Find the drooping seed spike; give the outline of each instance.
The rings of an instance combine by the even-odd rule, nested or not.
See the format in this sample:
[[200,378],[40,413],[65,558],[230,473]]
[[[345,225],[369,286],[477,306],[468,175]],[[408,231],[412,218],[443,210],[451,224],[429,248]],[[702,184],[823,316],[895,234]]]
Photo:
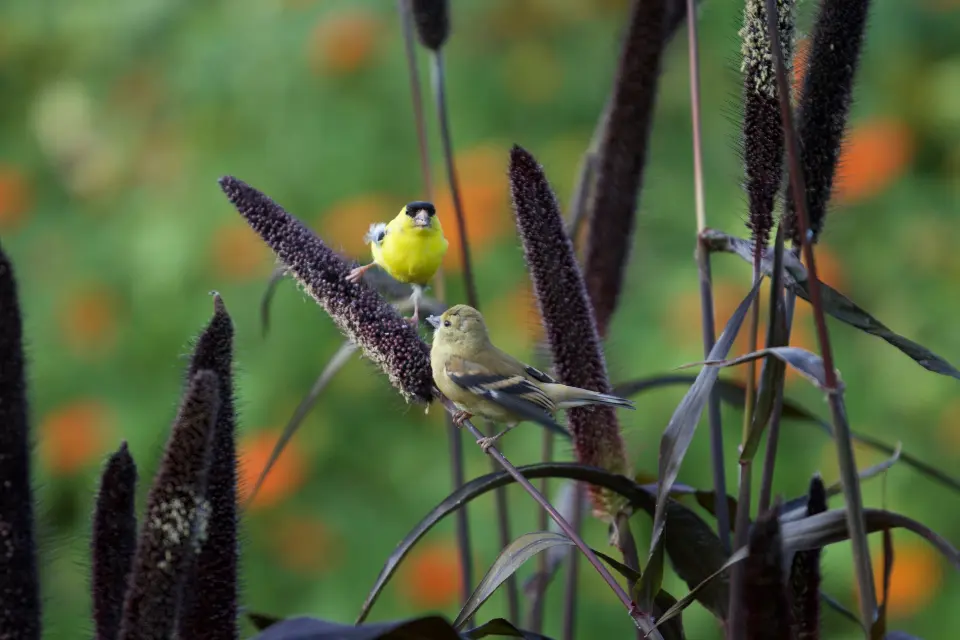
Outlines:
[[203,369],[191,378],[176,418],[156,477],[150,491],[124,605],[119,640],[166,640],[174,634],[182,597],[182,589],[188,572],[204,542],[209,515],[209,505],[205,497],[212,445],[219,406],[219,379],[215,372]]
[[596,314],[597,326],[601,336],[605,336],[620,295],[632,242],[636,212],[643,176],[665,36],[665,0],[634,0],[629,26],[623,44],[608,116],[598,151],[597,173],[587,206],[588,234],[584,267],[587,289]]
[[[773,224],[773,214],[776,196],[781,189],[783,178],[783,159],[785,142],[780,113],[770,39],[767,35],[765,0],[747,0],[744,11],[744,24],[740,31],[742,43],[742,61],[741,70],[744,75],[743,153],[745,168],[745,187],[749,203],[748,227],[751,231],[756,256],[760,256],[768,241]],[[779,36],[785,60],[788,64],[792,57],[795,17],[795,0],[777,0]]]
[[137,469],[125,440],[116,452],[110,456],[103,471],[96,503],[92,528],[92,579],[93,613],[97,640],[115,640],[119,632],[123,604],[137,542],[137,524],[135,510],[135,496],[137,480]]
[[[821,549],[811,549],[797,552],[793,559],[790,576],[791,600],[796,640],[818,640],[820,636],[820,619]],[[827,511],[827,499],[826,490],[820,475],[815,475],[810,482],[806,515],[810,516]]]
[[29,428],[25,358],[23,350],[23,332],[16,280],[12,263],[0,245],[0,638],[39,640],[41,633],[41,612],[32,485],[30,479]]
[[[806,197],[810,226],[815,242],[823,228],[834,180],[853,92],[870,4],[870,0],[822,0],[812,33],[806,71],[797,110],[797,132],[805,181]],[[799,226],[796,222],[792,196],[788,191],[786,202],[787,223],[794,246],[799,247],[801,242]]]
[[775,504],[769,511],[759,515],[751,530],[749,542],[749,555],[744,562],[743,593],[743,607],[745,614],[746,638],[750,640],[762,640],[791,637],[790,613],[782,567],[783,557],[779,521],[779,504]]
[[421,43],[430,50],[437,51],[445,44],[450,32],[449,5],[448,0],[406,0],[412,2],[412,11],[418,37]]
[[428,403],[432,401],[433,384],[428,345],[421,340],[413,327],[400,316],[397,311],[366,284],[346,282],[346,277],[350,270],[348,263],[328,247],[311,231],[267,196],[234,177],[227,176],[219,180],[221,187],[233,205],[289,269],[305,289],[328,313],[345,336],[359,345],[363,353],[386,373],[390,381],[406,399]]
[[[515,145],[511,152],[509,174],[514,212],[537,302],[546,330],[558,378],[562,383],[603,393],[612,392],[593,312],[571,242],[565,232],[561,213],[554,194],[541,167],[530,153]],[[613,408],[606,406],[571,408],[567,413],[577,459],[581,462],[603,468],[611,472],[629,475],[630,469],[617,417]],[[621,496],[590,486],[591,499],[598,515],[613,519],[624,504]]]
[[196,342],[188,374],[194,377],[200,370],[210,370],[216,374],[220,401],[212,444],[211,460],[205,497],[209,505],[210,515],[206,530],[206,538],[194,565],[190,569],[184,588],[185,595],[178,623],[178,635],[182,638],[205,638],[211,640],[233,640],[239,637],[238,622],[238,604],[239,600],[237,516],[236,425],[232,363],[234,330],[232,320],[220,295],[213,291],[214,313],[209,323]]

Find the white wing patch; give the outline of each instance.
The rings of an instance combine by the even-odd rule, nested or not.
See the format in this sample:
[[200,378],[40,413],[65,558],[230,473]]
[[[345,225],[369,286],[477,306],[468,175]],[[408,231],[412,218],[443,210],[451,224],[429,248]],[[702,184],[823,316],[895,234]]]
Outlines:
[[381,244],[387,232],[387,224],[382,222],[373,223],[364,237],[364,242],[367,244],[372,243]]

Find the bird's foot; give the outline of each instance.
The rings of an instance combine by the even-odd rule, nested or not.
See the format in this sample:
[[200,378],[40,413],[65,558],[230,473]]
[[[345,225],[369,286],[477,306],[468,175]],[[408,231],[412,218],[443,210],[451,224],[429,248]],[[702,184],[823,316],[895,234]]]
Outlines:
[[472,417],[472,414],[461,410],[456,412],[453,416],[452,420],[454,424],[458,427],[462,427],[464,422],[468,419]]
[[366,271],[373,266],[372,262],[371,264],[360,266],[352,269],[345,279],[349,282],[354,283],[358,283]]
[[503,434],[502,432],[495,435],[481,438],[476,441],[479,446],[484,453],[487,453],[489,449]]

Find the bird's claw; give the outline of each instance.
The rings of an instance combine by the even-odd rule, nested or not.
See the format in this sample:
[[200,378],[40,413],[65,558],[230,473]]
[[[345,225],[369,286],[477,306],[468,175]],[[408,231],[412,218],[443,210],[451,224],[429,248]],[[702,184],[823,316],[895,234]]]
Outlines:
[[487,453],[489,449],[494,443],[498,438],[494,436],[492,437],[485,437],[481,438],[476,441],[479,446],[484,453]]
[[345,280],[352,283],[358,283],[361,279],[364,273],[369,269],[369,265],[364,265],[352,269],[346,277]]
[[452,419],[453,423],[458,427],[462,427],[464,422],[473,415],[462,410],[455,413]]

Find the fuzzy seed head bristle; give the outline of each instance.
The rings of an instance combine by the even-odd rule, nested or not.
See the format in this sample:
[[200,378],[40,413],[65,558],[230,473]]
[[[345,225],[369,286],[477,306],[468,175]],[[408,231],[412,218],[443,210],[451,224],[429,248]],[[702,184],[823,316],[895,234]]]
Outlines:
[[[586,289],[570,239],[565,233],[559,206],[541,167],[530,153],[515,145],[511,152],[509,178],[516,220],[538,305],[552,352],[558,379],[564,384],[606,393],[611,391],[600,341]],[[615,411],[606,405],[569,409],[568,420],[578,461],[621,474],[630,474],[623,440]],[[623,500],[614,493],[590,487],[590,494],[597,514],[607,518],[615,516],[623,505]]]
[[419,336],[414,328],[400,316],[396,310],[364,282],[352,283],[345,280],[351,269],[347,262],[298,220],[264,194],[234,177],[220,178],[221,188],[238,211],[303,285],[306,291],[327,312],[344,335],[359,346],[363,354],[384,371],[393,385],[409,401],[431,403],[433,383],[429,354],[430,348]]
[[[767,33],[765,0],[747,0],[744,9],[744,23],[740,30],[742,62],[741,71],[748,80],[748,89],[776,100],[777,92],[771,44]],[[794,44],[795,0],[777,0],[779,37],[783,53],[783,58],[788,74],[791,68],[792,54]]]

